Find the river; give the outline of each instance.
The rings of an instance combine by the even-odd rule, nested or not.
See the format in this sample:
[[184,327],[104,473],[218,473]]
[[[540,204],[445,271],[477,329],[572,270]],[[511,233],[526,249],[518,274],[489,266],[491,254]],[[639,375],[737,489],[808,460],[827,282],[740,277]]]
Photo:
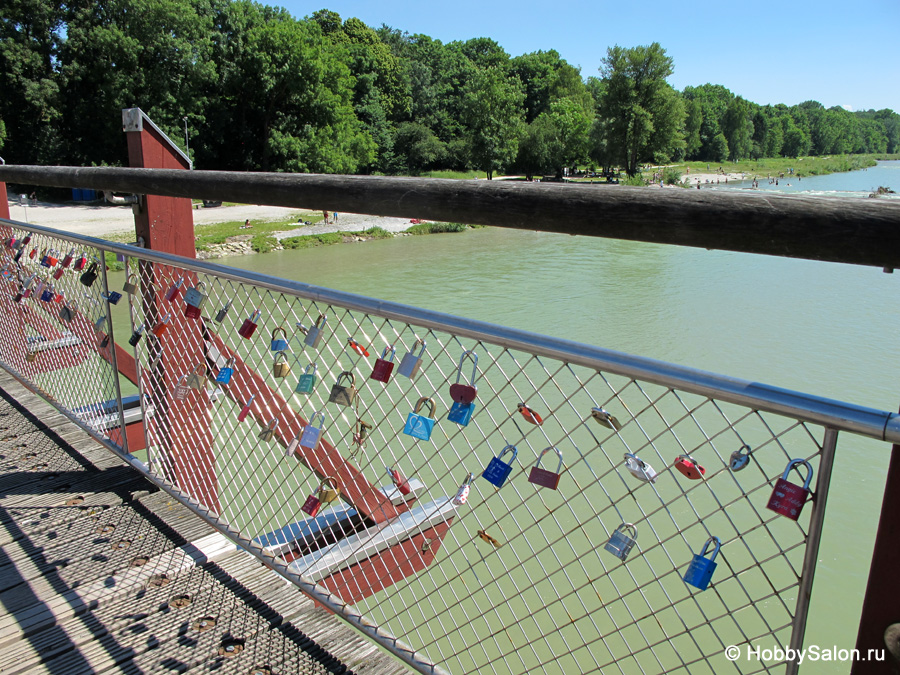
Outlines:
[[[895,410],[900,400],[900,315],[896,310],[900,276],[873,268],[487,227],[458,234],[409,237],[222,260],[227,265],[566,338],[881,409]],[[853,647],[879,512],[890,446],[844,434],[839,445],[805,645]],[[760,190],[862,197],[881,184],[900,191],[900,162],[894,161],[863,171],[780,181],[778,187],[762,184]],[[844,673],[847,663],[817,663],[800,669],[807,673]],[[720,189],[743,189],[745,184]]]

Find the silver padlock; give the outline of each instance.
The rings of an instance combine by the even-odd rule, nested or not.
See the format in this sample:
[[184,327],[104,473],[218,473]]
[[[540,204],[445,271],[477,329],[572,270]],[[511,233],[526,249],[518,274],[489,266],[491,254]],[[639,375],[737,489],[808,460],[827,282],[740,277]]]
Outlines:
[[750,446],[745,444],[740,448],[732,453],[729,464],[729,468],[734,472],[744,469],[749,463],[751,450]]
[[322,335],[322,331],[324,328],[327,318],[325,314],[320,314],[316,321],[315,325],[307,330],[304,340],[304,344],[314,348],[318,348]]
[[174,388],[173,395],[174,400],[184,400],[187,396],[190,390],[190,388],[185,382],[187,375],[181,377]]
[[[637,533],[636,527],[631,523],[621,523],[612,534],[609,540],[603,548],[625,562],[628,555],[636,543]],[[631,537],[626,531],[631,530]]]
[[[317,446],[321,437],[325,420],[325,415],[324,411],[318,411],[312,415],[308,423],[304,429],[300,439],[299,445],[310,450],[314,450]],[[319,426],[315,427],[315,422],[318,417],[319,422]]]
[[272,419],[265,429],[259,433],[258,437],[263,441],[269,442],[273,440],[275,436],[275,430],[278,424],[278,419]]
[[224,320],[230,308],[232,301],[229,301],[224,307],[220,309],[216,315],[214,320],[218,323],[222,323]]
[[615,431],[619,431],[621,429],[621,425],[617,419],[617,418],[601,407],[596,407],[591,410],[591,417],[600,424]]
[[626,467],[632,475],[641,480],[646,482],[655,483],[657,475],[657,472],[648,464],[644,462],[634,454],[625,452],[624,457],[626,463]]
[[[398,367],[398,374],[406,377],[412,379],[417,375],[421,365],[426,346],[426,341],[417,339],[408,353],[404,355]],[[421,345],[418,355],[414,354],[418,345]]]

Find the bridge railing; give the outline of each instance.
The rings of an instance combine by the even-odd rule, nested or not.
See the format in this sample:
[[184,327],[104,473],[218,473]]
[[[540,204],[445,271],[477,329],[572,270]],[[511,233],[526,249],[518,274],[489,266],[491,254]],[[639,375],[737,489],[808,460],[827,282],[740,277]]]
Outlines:
[[[900,431],[897,415],[476,321],[11,221],[3,221],[6,238],[32,238],[22,249],[3,244],[1,364],[233,540],[421,672],[528,672],[715,673],[794,672],[797,664],[726,658],[726,645],[802,645],[834,453],[841,430],[897,443]],[[767,509],[784,473],[789,482],[810,487],[795,520]],[[139,436],[130,432],[117,369],[132,378],[143,416]],[[16,298],[26,279],[48,276],[63,299]],[[81,281],[91,262],[124,256],[127,274],[108,274],[100,263],[93,285]],[[58,342],[27,361],[28,350],[42,330]],[[83,271],[60,265],[70,249],[87,259]],[[60,264],[42,266],[43,249],[60,251]],[[73,308],[73,321],[59,315],[59,306]],[[703,570],[716,563],[706,590]],[[108,318],[125,309],[111,330]]]

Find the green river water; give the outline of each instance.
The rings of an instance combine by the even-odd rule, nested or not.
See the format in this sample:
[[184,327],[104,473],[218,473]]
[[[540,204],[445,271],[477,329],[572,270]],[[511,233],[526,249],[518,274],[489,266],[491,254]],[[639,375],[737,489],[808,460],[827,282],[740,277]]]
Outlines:
[[[493,228],[457,234],[411,237],[217,260],[244,269],[501,324],[885,410],[896,410],[900,398],[897,297],[900,292],[900,274],[885,274],[879,269],[696,249]],[[839,442],[805,645],[853,648],[879,511],[890,446],[843,433]],[[809,178],[782,190],[856,194],[884,184],[900,191],[900,162],[886,162],[868,171]],[[800,669],[806,673],[844,673],[849,663],[811,664]]]

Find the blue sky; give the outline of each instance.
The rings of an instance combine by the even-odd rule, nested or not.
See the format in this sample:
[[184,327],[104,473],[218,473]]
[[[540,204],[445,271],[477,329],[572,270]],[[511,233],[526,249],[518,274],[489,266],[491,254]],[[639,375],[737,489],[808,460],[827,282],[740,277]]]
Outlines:
[[440,3],[429,0],[311,0],[268,0],[268,4],[284,6],[298,19],[324,7],[340,14],[343,19],[355,16],[374,28],[384,24],[411,33],[424,33],[443,42],[480,37],[492,37],[511,55],[555,48],[570,64],[581,67],[582,76],[596,75],[607,47],[616,44],[627,47],[658,41],[674,59],[675,73],[669,82],[679,90],[688,85],[720,84],[756,103],[797,103],[814,98],[828,107],[840,105],[856,110],[890,108],[900,113],[900,0],[862,0],[840,3],[833,0],[761,0],[705,2],[577,0],[569,3],[550,0],[458,0]]

